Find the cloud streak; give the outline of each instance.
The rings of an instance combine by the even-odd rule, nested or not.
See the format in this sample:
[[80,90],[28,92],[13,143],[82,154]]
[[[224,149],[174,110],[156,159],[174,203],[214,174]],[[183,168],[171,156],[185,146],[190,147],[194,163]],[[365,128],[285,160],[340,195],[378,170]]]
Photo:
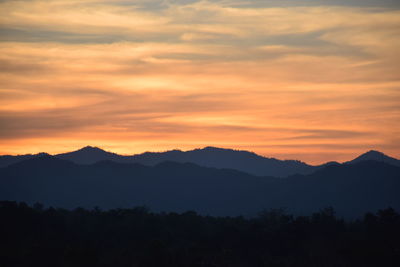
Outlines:
[[330,153],[339,160],[367,149],[382,149],[395,156],[400,156],[398,141],[400,114],[400,76],[399,72],[400,10],[395,1],[165,1],[97,1],[32,0],[28,1],[0,1],[0,153],[40,152],[61,152],[88,144],[101,146],[117,152],[130,154],[146,150],[187,149],[208,145],[250,149],[268,156],[296,157],[314,163],[322,162]]

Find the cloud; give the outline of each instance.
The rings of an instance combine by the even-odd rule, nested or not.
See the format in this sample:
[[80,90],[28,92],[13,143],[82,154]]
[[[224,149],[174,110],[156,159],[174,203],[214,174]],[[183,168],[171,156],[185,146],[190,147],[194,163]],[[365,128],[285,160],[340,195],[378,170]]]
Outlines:
[[[308,145],[306,158],[314,162],[330,151],[341,158],[370,144],[399,153],[396,144],[399,127],[400,85],[398,49],[400,42],[400,11],[393,2],[361,1],[141,1],[71,1],[57,0],[47,1],[32,0],[28,1],[0,1],[0,16],[0,153],[19,151],[28,143],[31,153],[37,149],[50,151],[61,144],[69,148],[92,143],[126,153],[173,148],[190,148],[206,145],[248,148],[267,155],[298,155]],[[346,152],[340,153],[341,145]]]

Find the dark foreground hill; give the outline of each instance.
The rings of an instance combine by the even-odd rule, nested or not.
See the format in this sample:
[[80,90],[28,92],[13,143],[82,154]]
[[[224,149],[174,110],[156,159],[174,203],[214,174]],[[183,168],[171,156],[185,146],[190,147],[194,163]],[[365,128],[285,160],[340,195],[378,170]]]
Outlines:
[[105,211],[78,209],[72,211],[61,209],[43,209],[38,203],[32,209],[23,203],[0,202],[0,267],[29,266],[54,267],[52,266],[75,267],[99,266],[106,267],[122,266],[153,267],[265,267],[271,266],[294,267],[324,266],[329,267],[375,267],[379,266],[392,267],[400,266],[400,215],[392,209],[381,210],[376,214],[367,214],[358,221],[344,221],[335,217],[332,209],[326,209],[306,217],[296,217],[277,211],[264,211],[254,218],[234,217],[204,217],[193,212],[177,213],[152,213],[141,207]]
[[208,168],[189,163],[164,162],[153,166],[146,166],[138,164],[124,164],[108,161],[99,162],[91,165],[80,165],[50,156],[46,156],[23,161],[0,169],[0,200],[13,200],[31,203],[39,202],[56,207],[75,208],[80,206],[90,208],[97,206],[107,209],[112,208],[123,208],[144,205],[155,211],[179,211],[194,210],[202,214],[219,215],[253,215],[262,209],[277,208],[285,208],[290,212],[296,214],[309,214],[322,208],[333,206],[340,216],[355,217],[367,212],[389,207],[400,209],[400,168],[383,162],[367,161],[354,164],[330,165],[310,175],[297,175],[282,179],[267,177],[259,177],[233,170]]

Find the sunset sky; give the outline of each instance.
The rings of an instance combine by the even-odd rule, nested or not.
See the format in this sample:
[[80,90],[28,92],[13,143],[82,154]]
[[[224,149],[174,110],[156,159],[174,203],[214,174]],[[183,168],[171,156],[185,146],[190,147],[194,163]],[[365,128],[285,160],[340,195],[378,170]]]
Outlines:
[[249,150],[265,156],[283,159],[298,159],[314,165],[329,160],[345,161],[371,149],[379,150],[392,156],[400,158],[400,0],[316,0],[312,1],[286,0],[210,0],[206,1],[184,0],[43,0],[1,0],[0,6],[0,154],[21,154],[42,152],[57,153],[74,150],[87,145],[97,146],[121,154],[133,154],[146,151],[185,150],[207,146]]

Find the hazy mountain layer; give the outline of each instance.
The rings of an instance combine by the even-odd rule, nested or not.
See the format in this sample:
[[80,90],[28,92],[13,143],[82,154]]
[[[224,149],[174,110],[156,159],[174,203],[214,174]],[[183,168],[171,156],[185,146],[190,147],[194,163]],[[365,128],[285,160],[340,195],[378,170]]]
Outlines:
[[310,175],[298,175],[283,179],[267,177],[259,177],[233,170],[208,168],[189,163],[163,162],[152,167],[139,164],[123,164],[109,161],[96,163],[91,165],[80,165],[53,157],[47,156],[23,161],[0,169],[0,200],[10,200],[25,201],[29,203],[39,202],[58,207],[75,208],[79,206],[88,207],[99,206],[103,208],[129,207],[145,205],[156,211],[176,211],[195,210],[204,214],[217,215],[253,215],[263,209],[278,208],[283,207],[296,214],[306,214],[330,206],[334,207],[340,215],[350,217],[389,206],[400,209],[400,168],[389,164],[373,161],[367,161],[354,164],[336,165],[328,166]]

